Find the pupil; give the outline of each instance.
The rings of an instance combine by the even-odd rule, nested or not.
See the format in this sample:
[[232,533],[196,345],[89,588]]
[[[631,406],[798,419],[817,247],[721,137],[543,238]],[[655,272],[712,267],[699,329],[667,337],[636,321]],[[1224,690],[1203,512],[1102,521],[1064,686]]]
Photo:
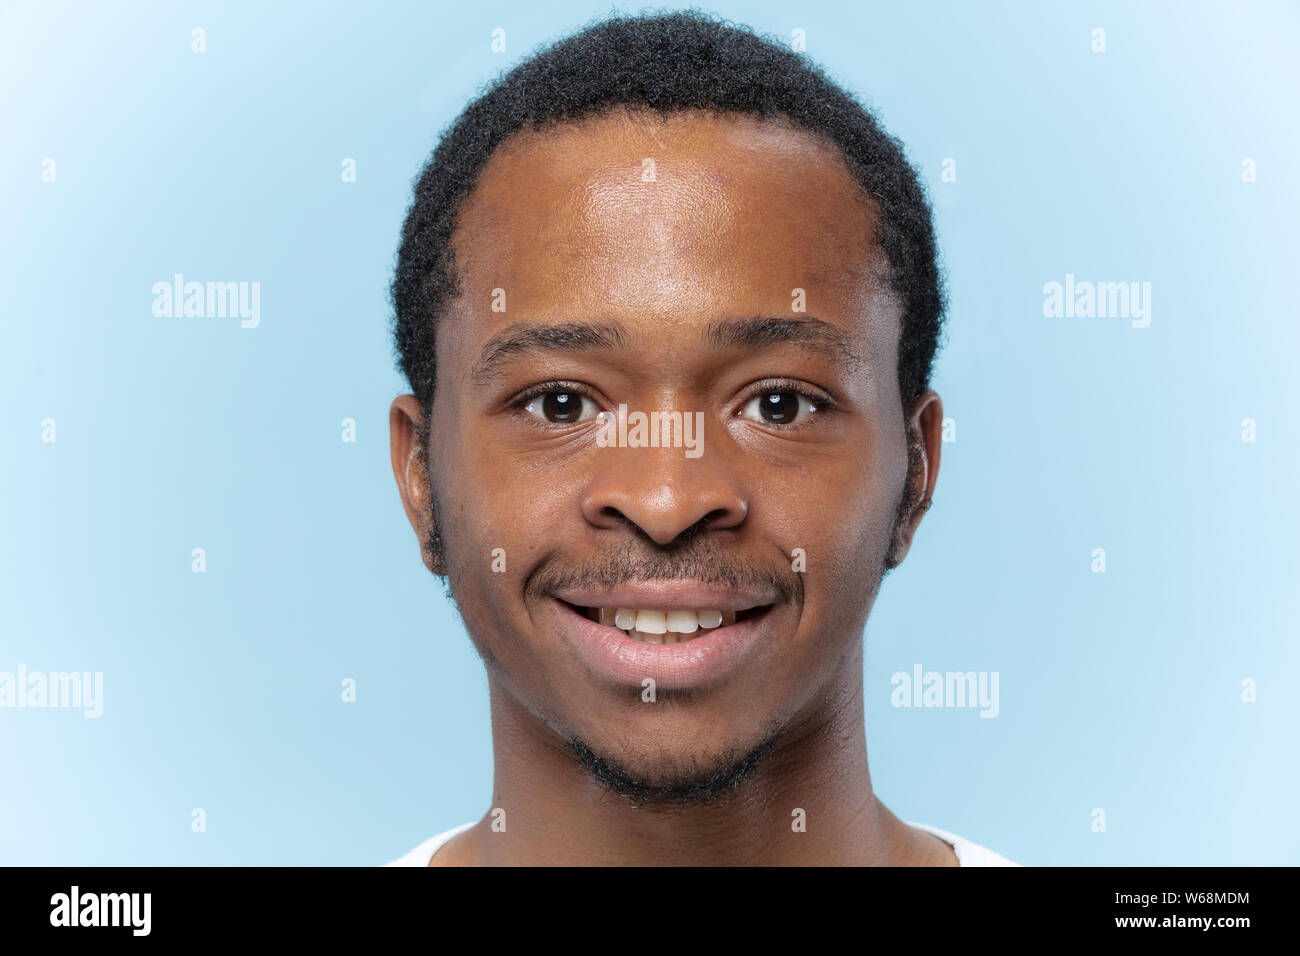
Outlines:
[[577,420],[581,413],[581,396],[575,393],[557,392],[545,395],[543,401],[543,413],[547,420],[556,423],[570,423]]
[[792,392],[778,392],[765,394],[760,401],[760,415],[766,421],[773,423],[787,423],[794,420],[798,411],[798,396]]

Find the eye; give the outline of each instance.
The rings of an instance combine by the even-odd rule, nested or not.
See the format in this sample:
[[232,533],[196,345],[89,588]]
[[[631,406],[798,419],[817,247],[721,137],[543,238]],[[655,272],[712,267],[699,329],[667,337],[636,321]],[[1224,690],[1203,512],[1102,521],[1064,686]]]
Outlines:
[[821,402],[801,392],[788,388],[767,388],[746,402],[740,411],[739,415],[750,420],[769,425],[789,425],[805,419],[821,408]]
[[557,387],[537,394],[529,399],[522,407],[527,413],[548,424],[565,425],[596,418],[597,407],[592,399],[578,391],[561,387]]

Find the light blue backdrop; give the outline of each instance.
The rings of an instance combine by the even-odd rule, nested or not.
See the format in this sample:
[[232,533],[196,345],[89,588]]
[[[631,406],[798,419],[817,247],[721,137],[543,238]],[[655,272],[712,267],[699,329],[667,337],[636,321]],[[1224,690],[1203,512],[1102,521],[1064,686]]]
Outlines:
[[[0,709],[0,863],[363,864],[382,862],[488,808],[491,761],[485,678],[459,623],[420,562],[388,469],[386,410],[401,385],[390,355],[386,288],[411,181],[442,128],[483,83],[542,43],[610,10],[604,3],[293,6],[236,3],[84,5],[7,4],[0,33],[3,334],[0,340],[0,670],[103,672],[102,717],[67,709]],[[952,830],[1026,864],[1299,863],[1300,616],[1297,598],[1297,184],[1300,15],[1295,4],[763,3],[711,8],[783,38],[805,29],[809,54],[877,108],[929,181],[951,288],[950,338],[935,381],[957,430],[944,452],[937,501],[906,564],[889,578],[867,631],[868,743],[877,789],[899,815]],[[999,673],[1000,713],[891,707],[892,673],[928,669]],[[153,316],[154,282],[187,279],[260,282],[260,324]],[[1043,285],[1078,280],[1151,282],[1151,322],[1045,317]],[[494,27],[506,29],[507,53],[489,51]],[[343,679],[356,680],[357,702],[341,702]],[[342,419],[356,420],[356,442],[341,441]],[[192,51],[193,28],[205,29],[206,53]],[[196,547],[206,549],[206,572],[191,572]]]

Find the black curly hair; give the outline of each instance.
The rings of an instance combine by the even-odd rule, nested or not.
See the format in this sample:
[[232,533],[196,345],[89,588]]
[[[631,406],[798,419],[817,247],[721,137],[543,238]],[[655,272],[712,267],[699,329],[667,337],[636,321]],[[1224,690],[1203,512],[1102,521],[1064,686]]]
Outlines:
[[419,176],[403,228],[391,290],[394,313],[394,340],[399,364],[427,416],[435,388],[435,340],[438,317],[458,289],[451,240],[459,207],[497,147],[516,131],[581,120],[621,106],[652,109],[665,113],[692,110],[745,113],[765,117],[781,116],[836,145],[863,191],[880,211],[876,242],[888,261],[891,287],[901,301],[903,313],[898,358],[899,385],[905,409],[928,386],[946,305],[930,210],[923,187],[898,142],[881,128],[871,113],[805,57],[748,29],[693,10],[606,18],[536,53],[491,84],[448,128]]

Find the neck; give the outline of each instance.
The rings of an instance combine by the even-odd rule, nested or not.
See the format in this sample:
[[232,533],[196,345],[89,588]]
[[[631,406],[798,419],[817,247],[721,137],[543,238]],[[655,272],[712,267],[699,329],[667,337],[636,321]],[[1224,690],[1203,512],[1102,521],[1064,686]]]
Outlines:
[[650,805],[632,810],[627,799],[604,791],[580,765],[558,734],[517,702],[493,675],[490,688],[494,751],[493,811],[457,841],[456,861],[493,865],[570,865],[593,864],[648,865],[734,865],[891,864],[915,862],[937,855],[936,840],[903,825],[872,793],[864,729],[861,646],[847,657],[831,685],[815,696],[817,704],[791,721],[755,774],[721,804],[675,807]]

